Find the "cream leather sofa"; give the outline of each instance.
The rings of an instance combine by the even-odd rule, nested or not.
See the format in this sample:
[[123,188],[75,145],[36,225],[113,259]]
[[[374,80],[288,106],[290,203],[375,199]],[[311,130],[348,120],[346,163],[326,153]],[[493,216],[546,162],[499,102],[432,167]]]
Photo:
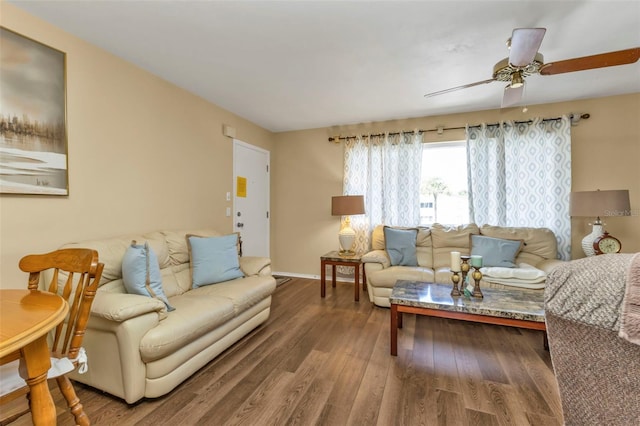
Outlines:
[[390,307],[389,298],[392,290],[397,280],[406,280],[432,282],[451,284],[451,251],[458,251],[465,255],[470,255],[470,234],[477,234],[497,238],[525,241],[515,260],[515,264],[526,263],[548,273],[563,261],[557,260],[557,241],[552,231],[545,228],[501,227],[486,225],[479,227],[475,224],[449,227],[434,223],[431,228],[418,228],[416,247],[418,266],[392,266],[385,248],[383,225],[377,226],[372,233],[372,251],[362,257],[366,273],[368,294],[371,302],[379,306]]
[[[100,285],[95,298],[83,343],[88,357],[89,370],[84,374],[73,373],[73,379],[122,398],[130,404],[144,397],[153,398],[167,393],[240,339],[268,319],[270,312],[271,296],[277,285],[271,274],[270,258],[240,257],[240,266],[246,277],[192,289],[188,249],[185,235],[216,236],[221,234],[211,230],[190,230],[181,232],[164,231],[68,244],[63,247],[88,247],[98,251],[100,259],[105,265]],[[161,271],[163,289],[175,311],[167,312],[166,305],[158,299],[127,293],[123,285],[121,268],[123,255],[133,239],[140,243],[147,241],[157,256]]]

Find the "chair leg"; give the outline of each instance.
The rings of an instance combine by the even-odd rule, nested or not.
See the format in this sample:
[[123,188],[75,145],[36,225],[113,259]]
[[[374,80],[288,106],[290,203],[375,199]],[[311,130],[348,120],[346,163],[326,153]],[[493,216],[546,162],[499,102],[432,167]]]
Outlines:
[[59,388],[65,399],[69,408],[75,419],[76,425],[85,426],[90,426],[90,421],[83,409],[83,406],[77,396],[70,380],[64,375],[63,375],[56,378]]

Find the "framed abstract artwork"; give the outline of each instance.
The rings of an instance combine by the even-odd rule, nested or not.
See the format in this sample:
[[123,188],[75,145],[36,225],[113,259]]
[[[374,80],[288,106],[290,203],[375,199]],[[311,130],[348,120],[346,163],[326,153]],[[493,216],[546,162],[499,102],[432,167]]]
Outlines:
[[0,194],[68,195],[68,159],[66,105],[66,53],[59,51],[0,26]]

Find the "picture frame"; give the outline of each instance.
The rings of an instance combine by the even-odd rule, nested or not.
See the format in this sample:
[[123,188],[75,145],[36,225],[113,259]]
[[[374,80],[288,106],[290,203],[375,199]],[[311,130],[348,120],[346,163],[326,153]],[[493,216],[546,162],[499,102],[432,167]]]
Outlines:
[[66,53],[24,36],[4,27],[0,27],[0,194],[55,195],[69,196],[66,97]]

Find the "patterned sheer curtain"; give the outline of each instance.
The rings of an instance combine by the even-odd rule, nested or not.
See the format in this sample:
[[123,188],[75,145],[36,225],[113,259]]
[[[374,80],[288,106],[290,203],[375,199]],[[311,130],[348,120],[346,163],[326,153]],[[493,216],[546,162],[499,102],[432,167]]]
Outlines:
[[566,115],[557,120],[534,119],[532,123],[506,122],[493,126],[467,127],[467,157],[470,215],[472,220],[479,225],[485,224],[509,226],[546,227],[554,232],[558,241],[558,251],[561,259],[570,260],[570,227],[569,204],[571,185],[571,147],[570,120]]
[[359,137],[347,140],[345,144],[343,191],[345,195],[364,195],[366,215],[351,217],[351,224],[356,233],[355,251],[364,252],[369,251],[371,230],[377,225],[418,226],[420,217],[419,205],[422,152],[422,133],[416,132],[393,135]]

